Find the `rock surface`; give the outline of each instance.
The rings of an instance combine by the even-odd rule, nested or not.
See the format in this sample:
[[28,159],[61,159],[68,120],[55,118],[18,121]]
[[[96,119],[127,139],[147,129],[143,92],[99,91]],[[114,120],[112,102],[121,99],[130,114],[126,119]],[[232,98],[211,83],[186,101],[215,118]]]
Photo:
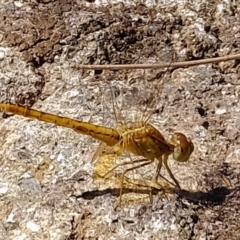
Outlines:
[[[116,117],[118,122],[147,117],[154,110],[149,122],[154,124],[166,137],[176,131],[181,131],[191,137],[196,149],[188,162],[179,164],[170,159],[169,164],[184,190],[180,195],[153,196],[153,203],[144,200],[148,195],[142,194],[142,201],[116,208],[117,191],[113,191],[107,183],[100,187],[93,181],[92,175],[94,164],[91,159],[98,143],[89,137],[80,135],[69,129],[4,113],[0,121],[0,219],[0,239],[239,239],[240,229],[239,185],[240,179],[239,149],[240,111],[240,69],[239,61],[232,61],[186,68],[175,69],[166,73],[162,70],[140,70],[104,71],[78,70],[71,67],[75,64],[104,64],[155,63],[161,61],[175,61],[201,59],[240,53],[240,5],[235,1],[167,1],[139,1],[122,3],[118,1],[83,1],[71,0],[57,1],[41,0],[37,1],[0,1],[0,102],[11,102],[48,112],[106,126],[116,127]],[[156,164],[139,173],[144,179],[152,175]]]

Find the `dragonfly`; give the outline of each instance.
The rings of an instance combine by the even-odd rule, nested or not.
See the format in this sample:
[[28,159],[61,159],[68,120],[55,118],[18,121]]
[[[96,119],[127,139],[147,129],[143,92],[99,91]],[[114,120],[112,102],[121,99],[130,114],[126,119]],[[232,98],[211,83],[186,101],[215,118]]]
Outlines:
[[[136,122],[131,125],[120,124],[116,129],[98,125],[52,114],[13,104],[7,103],[0,103],[0,110],[29,118],[38,120],[69,128],[80,134],[88,135],[101,142],[101,143],[92,158],[95,163],[93,175],[94,179],[105,179],[116,169],[122,166],[132,165],[132,167],[127,168],[121,173],[120,182],[120,203],[123,191],[124,181],[126,174],[132,171],[151,164],[156,160],[157,162],[157,166],[156,173],[153,180],[161,187],[162,186],[158,181],[160,177],[167,179],[161,175],[162,166],[164,165],[169,175],[173,181],[172,185],[173,185],[179,189],[181,189],[180,185],[168,165],[169,156],[172,155],[175,160],[179,162],[186,162],[190,157],[194,149],[194,146],[190,138],[186,137],[183,133],[177,132],[172,135],[169,140],[166,140],[162,134],[152,125],[146,121],[142,121]],[[114,166],[114,159],[122,155],[125,152],[129,152],[141,157],[141,158],[126,162],[124,161]]]

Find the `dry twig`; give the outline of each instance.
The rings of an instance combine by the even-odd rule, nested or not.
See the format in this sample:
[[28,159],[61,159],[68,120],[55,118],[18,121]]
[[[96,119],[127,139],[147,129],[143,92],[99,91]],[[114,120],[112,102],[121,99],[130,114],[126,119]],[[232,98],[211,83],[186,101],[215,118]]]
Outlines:
[[174,68],[183,67],[187,67],[197,65],[215,63],[232,60],[239,59],[240,59],[240,54],[236,54],[234,55],[230,55],[222,57],[213,58],[197,60],[192,61],[176,62],[169,63],[165,62],[156,64],[128,64],[108,65],[76,65],[72,66],[73,68],[80,69],[84,69],[103,70],[112,70],[131,69],[156,69],[168,67]]

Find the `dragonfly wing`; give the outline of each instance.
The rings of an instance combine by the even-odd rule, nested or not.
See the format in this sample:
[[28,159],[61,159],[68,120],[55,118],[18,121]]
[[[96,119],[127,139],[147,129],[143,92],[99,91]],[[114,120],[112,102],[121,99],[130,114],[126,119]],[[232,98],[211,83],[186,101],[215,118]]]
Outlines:
[[[114,170],[116,166],[116,160],[124,151],[124,149],[122,148],[120,143],[117,143],[115,146],[111,147],[107,147],[105,153],[98,157],[98,161],[97,159],[94,169],[94,173],[93,176],[95,181],[100,180],[105,180],[114,177]],[[94,156],[99,155],[97,154],[101,151],[99,150],[98,149]],[[98,148],[101,148],[101,144],[100,147]]]
[[93,162],[102,155],[103,155],[103,154],[107,148],[107,144],[103,142],[101,143],[100,143],[99,147],[97,149],[94,154],[92,158],[92,162]]

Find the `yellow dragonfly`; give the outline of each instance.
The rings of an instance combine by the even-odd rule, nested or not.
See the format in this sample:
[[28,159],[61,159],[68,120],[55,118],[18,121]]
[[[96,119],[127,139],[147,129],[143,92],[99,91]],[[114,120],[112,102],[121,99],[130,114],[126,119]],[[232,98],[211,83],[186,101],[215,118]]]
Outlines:
[[[186,137],[183,133],[178,132],[174,133],[170,139],[166,140],[162,134],[152,125],[145,121],[134,122],[131,126],[123,124],[118,126],[116,129],[106,127],[92,124],[87,122],[79,121],[66,117],[64,117],[24,107],[12,104],[2,103],[0,106],[0,111],[8,112],[30,118],[50,123],[69,128],[81,134],[88,135],[101,142],[102,142],[92,158],[96,163],[94,169],[94,179],[105,179],[114,172],[114,170],[122,166],[132,165],[132,167],[126,169],[121,173],[120,182],[120,203],[124,184],[125,175],[129,172],[151,164],[156,160],[157,164],[156,174],[154,180],[160,187],[162,186],[158,181],[158,177],[163,177],[160,172],[163,164],[164,165],[175,186],[180,189],[180,185],[168,165],[169,156],[172,155],[175,160],[179,162],[184,162],[188,160],[194,149],[191,139]],[[115,159],[125,152],[129,152],[142,158],[124,162],[114,165],[114,159]]]

